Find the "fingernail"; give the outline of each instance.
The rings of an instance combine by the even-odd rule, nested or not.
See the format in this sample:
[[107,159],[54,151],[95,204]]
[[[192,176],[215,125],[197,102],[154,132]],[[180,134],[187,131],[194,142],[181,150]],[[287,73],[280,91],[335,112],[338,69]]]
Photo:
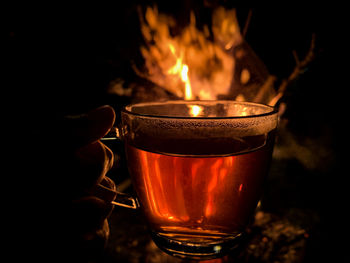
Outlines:
[[109,105],[105,105],[100,107],[99,107],[88,112],[87,115],[87,119],[94,122],[95,121],[101,122],[99,121],[104,120],[105,120],[107,125],[108,124],[110,125],[108,126],[113,126],[115,118],[115,113],[114,109],[110,106]]

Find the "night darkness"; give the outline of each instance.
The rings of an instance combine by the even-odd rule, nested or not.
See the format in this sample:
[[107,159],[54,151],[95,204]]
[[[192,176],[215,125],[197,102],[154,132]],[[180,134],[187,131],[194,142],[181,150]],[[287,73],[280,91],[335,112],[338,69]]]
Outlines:
[[[289,86],[282,101],[288,105],[283,117],[288,120],[287,128],[299,142],[310,142],[319,144],[320,148],[314,147],[316,156],[318,150],[329,153],[326,166],[307,170],[295,159],[277,163],[276,167],[286,174],[284,178],[272,177],[270,187],[276,187],[267,193],[266,211],[286,216],[288,210],[307,211],[306,215],[295,216],[312,236],[307,244],[303,262],[345,262],[343,242],[339,236],[348,226],[341,209],[344,209],[341,178],[346,173],[341,169],[340,148],[342,130],[339,126],[338,100],[342,96],[344,84],[338,69],[340,65],[337,58],[342,57],[341,35],[335,29],[340,31],[339,10],[334,7],[291,2],[282,6],[255,6],[239,1],[234,4],[229,1],[167,1],[166,5],[160,0],[158,6],[160,11],[175,14],[181,26],[189,23],[186,14],[193,9],[198,18],[197,25],[210,23],[210,10],[219,4],[229,7],[236,6],[238,19],[242,30],[250,9],[252,16],[245,40],[266,65],[270,73],[281,79],[288,77],[295,65],[294,51],[302,58],[308,51],[313,33],[315,37],[315,57],[305,72]],[[132,69],[132,65],[142,65],[143,61],[139,51],[142,41],[137,10],[138,1],[118,1],[110,5],[85,4],[76,8],[60,5],[20,7],[8,7],[5,55],[7,86],[10,93],[10,103],[18,106],[14,116],[10,115],[11,123],[15,123],[15,131],[25,126],[31,147],[35,140],[38,144],[28,162],[37,162],[43,146],[49,144],[48,127],[52,128],[63,115],[82,113],[101,105],[110,104],[118,111],[123,105],[130,103],[130,98],[108,94],[107,90],[111,81],[123,78],[125,85],[141,81]],[[39,166],[49,185],[56,181],[46,177],[52,167],[38,165],[32,170],[27,170],[26,174],[35,175]],[[22,187],[36,187],[21,171],[17,177],[26,182]],[[129,260],[112,255],[106,257],[105,262],[113,262],[113,257],[119,260]],[[151,5],[155,1],[143,1],[142,6]],[[28,226],[21,220],[20,232]],[[20,143],[16,148],[22,150],[27,145]],[[114,214],[123,212],[116,208]],[[22,250],[19,244],[14,250]],[[50,154],[50,149],[43,152]],[[131,227],[124,223],[124,227]]]

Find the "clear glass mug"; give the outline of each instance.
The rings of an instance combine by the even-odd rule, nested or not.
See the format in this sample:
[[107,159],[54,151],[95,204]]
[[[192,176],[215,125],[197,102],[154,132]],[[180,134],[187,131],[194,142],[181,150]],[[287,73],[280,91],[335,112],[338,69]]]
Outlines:
[[128,166],[137,197],[119,194],[115,204],[134,208],[141,207],[149,225],[153,241],[164,251],[174,256],[198,259],[209,259],[222,256],[238,246],[242,235],[253,214],[262,192],[263,184],[269,168],[278,120],[277,111],[272,107],[255,103],[228,101],[168,101],[164,102],[143,103],[127,106],[122,111],[122,126],[117,134],[125,143]]

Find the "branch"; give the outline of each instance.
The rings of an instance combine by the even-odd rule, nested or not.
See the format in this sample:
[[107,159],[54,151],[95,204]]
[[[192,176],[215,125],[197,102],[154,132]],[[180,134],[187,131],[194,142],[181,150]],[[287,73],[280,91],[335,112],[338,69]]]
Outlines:
[[303,60],[300,61],[296,51],[293,51],[293,55],[295,59],[296,63],[294,69],[287,79],[282,80],[282,81],[277,91],[277,95],[271,100],[269,104],[272,105],[276,105],[278,102],[283,96],[288,86],[302,74],[305,70],[308,65],[314,60],[315,56],[315,47],[316,35],[312,33],[312,37],[309,50],[308,51]]
[[243,29],[242,34],[242,35],[244,39],[246,35],[248,30],[249,25],[251,20],[252,14],[252,9],[249,9],[249,10],[246,20],[245,25]]

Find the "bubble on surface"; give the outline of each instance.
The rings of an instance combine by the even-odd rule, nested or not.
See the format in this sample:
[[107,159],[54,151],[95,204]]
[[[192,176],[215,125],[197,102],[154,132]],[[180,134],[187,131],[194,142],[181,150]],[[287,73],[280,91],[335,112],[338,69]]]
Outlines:
[[[223,138],[253,136],[267,133],[277,127],[277,114],[271,107],[259,104],[243,102],[225,101],[199,101],[195,102],[187,101],[173,101],[175,102],[149,103],[138,104],[125,108],[133,114],[123,113],[123,117],[124,121],[134,128],[135,132],[140,131],[151,136],[160,136],[166,138],[214,138],[221,137]],[[204,108],[201,117],[191,117],[188,105],[199,105]]]

